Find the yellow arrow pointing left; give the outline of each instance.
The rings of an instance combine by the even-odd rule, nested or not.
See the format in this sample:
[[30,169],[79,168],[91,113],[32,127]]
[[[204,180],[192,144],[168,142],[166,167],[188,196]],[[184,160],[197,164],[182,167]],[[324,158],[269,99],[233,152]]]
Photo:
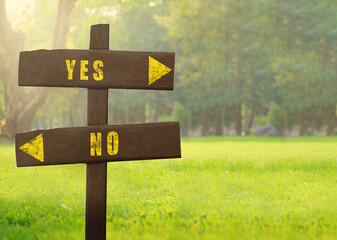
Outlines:
[[19,148],[21,150],[35,158],[42,162],[44,161],[44,157],[43,138],[43,134],[41,134],[36,137],[23,145]]

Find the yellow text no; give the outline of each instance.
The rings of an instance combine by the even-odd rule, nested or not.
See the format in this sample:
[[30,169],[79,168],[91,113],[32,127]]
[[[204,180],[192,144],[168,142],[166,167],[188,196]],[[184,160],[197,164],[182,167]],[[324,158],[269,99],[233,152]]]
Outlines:
[[[101,156],[102,154],[102,136],[101,132],[96,132],[98,133],[90,133],[90,156]],[[108,133],[107,138],[107,153],[110,155],[115,155],[118,153],[119,147],[119,138],[117,132],[113,131],[112,131]]]

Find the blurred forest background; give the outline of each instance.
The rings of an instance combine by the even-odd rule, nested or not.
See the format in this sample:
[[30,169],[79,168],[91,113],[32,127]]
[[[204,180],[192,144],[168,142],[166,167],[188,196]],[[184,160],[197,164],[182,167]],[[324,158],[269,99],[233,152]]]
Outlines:
[[89,49],[90,26],[99,23],[110,23],[110,50],[176,51],[175,91],[109,90],[109,124],[180,120],[183,135],[195,136],[202,135],[243,135],[252,134],[256,128],[270,124],[276,126],[281,134],[286,136],[307,135],[337,135],[336,120],[337,82],[337,1],[331,0],[196,0],[59,0],[31,0],[27,1],[13,0],[0,0],[0,134],[10,137],[19,132],[35,129],[86,125],[87,89],[45,88],[25,88],[17,86],[18,57],[21,50],[62,48],[75,49]]

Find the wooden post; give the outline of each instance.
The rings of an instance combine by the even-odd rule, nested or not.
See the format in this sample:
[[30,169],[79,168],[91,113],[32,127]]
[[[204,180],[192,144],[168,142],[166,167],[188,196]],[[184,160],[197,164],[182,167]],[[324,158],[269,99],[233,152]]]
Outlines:
[[[174,52],[109,51],[109,24],[91,25],[90,41],[90,50],[40,50],[20,52],[19,69],[19,86],[72,87],[83,87],[88,88],[88,108],[87,115],[88,127],[67,128],[46,130],[39,130],[16,135],[16,158],[18,167],[77,163],[86,163],[87,168],[86,191],[86,209],[85,236],[86,240],[106,240],[106,211],[107,189],[107,161],[121,161],[172,158],[181,158],[179,122],[168,122],[143,124],[107,125],[108,113],[108,88],[135,89],[173,90],[174,76],[174,64],[175,56]],[[101,133],[105,134],[106,144],[102,145]],[[88,62],[93,63],[93,67],[87,68]],[[75,66],[77,60],[82,62]],[[95,138],[96,130],[99,137]],[[95,63],[99,64],[99,69]]]
[[[96,163],[94,164],[87,164],[86,195],[86,204],[85,239],[88,240],[101,240],[106,239],[106,218],[107,172],[107,163]],[[88,126],[97,125],[106,125],[108,118],[108,89],[88,89],[88,97],[87,120]],[[100,24],[91,26],[90,41],[90,49],[101,50],[109,50],[109,24]]]

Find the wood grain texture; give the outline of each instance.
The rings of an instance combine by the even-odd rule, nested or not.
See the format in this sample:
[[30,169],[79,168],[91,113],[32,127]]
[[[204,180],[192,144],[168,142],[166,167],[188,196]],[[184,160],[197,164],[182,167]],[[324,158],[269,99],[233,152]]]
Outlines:
[[[37,50],[33,51],[20,52],[19,71],[19,86],[66,87],[101,88],[136,89],[173,90],[174,80],[174,52],[143,52],[121,51],[97,50]],[[168,67],[172,70],[149,86],[149,57],[153,58]],[[102,80],[96,81],[93,77],[94,72],[93,63],[97,60],[102,61],[104,66],[102,68],[104,76]],[[88,80],[80,80],[80,70],[81,60],[88,60],[86,76],[88,76]],[[65,60],[76,60],[74,67],[72,80],[68,80],[68,72]],[[99,45],[100,48],[104,46]]]
[[106,212],[107,162],[169,158],[181,158],[179,122],[169,122],[138,124],[107,125],[108,107],[108,88],[164,90],[173,90],[174,84],[174,68],[175,54],[171,52],[149,52],[109,51],[109,24],[100,24],[91,26],[90,43],[90,50],[41,50],[21,52],[19,63],[19,86],[66,87],[81,87],[88,88],[88,127],[66,128],[34,131],[15,135],[17,167],[81,163],[87,163],[86,206],[86,221],[85,236],[86,240],[101,240],[106,239]]
[[[93,163],[91,164],[87,164],[86,169],[86,207],[85,230],[85,240],[106,240],[106,212],[107,190],[107,163]],[[108,121],[108,89],[88,89],[87,120],[88,126],[99,125],[107,125]],[[90,37],[90,49],[103,50],[109,50],[109,24],[100,24],[91,26]]]
[[[180,135],[179,122],[161,122],[159,123],[131,124],[79,127],[53,129],[49,130],[38,130],[21,134],[17,134],[16,139],[16,157],[18,167],[30,166],[53,165],[63,164],[86,163],[108,162],[138,160],[171,158],[178,158],[181,156],[180,141]],[[44,162],[41,162],[19,149],[23,145],[40,134],[43,133],[44,149]],[[102,151],[101,156],[90,156],[90,133],[97,133],[101,132],[102,146]],[[117,155],[109,155],[107,148],[107,134],[112,131],[117,132],[119,137],[119,148]]]

